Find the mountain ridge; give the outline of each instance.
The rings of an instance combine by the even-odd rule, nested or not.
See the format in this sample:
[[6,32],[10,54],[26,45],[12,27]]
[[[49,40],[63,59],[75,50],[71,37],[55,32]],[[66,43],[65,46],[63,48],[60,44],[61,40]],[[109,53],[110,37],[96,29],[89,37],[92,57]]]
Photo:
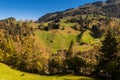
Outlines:
[[120,18],[120,0],[108,0],[104,2],[102,1],[97,1],[92,3],[88,3],[77,8],[73,8],[65,10],[66,11],[61,11],[50,13],[47,14],[38,19],[38,22],[47,22],[52,20],[61,19],[64,17],[71,16],[77,16],[85,14],[95,14],[104,15],[110,17]]

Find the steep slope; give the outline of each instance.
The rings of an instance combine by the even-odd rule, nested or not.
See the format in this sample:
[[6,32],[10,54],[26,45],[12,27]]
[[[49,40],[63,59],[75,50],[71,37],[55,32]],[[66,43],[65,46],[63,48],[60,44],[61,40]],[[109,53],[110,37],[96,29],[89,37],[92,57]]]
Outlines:
[[59,12],[49,13],[45,15],[38,19],[38,22],[47,22],[52,20],[56,20],[64,18],[69,16],[73,17],[71,16],[79,16],[85,14],[94,14],[105,15],[109,17],[115,17],[120,18],[120,0],[108,0],[105,2],[99,1],[92,3],[86,4],[77,8],[74,8]]
[[[70,42],[72,39],[77,41],[76,42],[79,44],[87,44],[88,46],[97,42],[100,42],[100,40],[104,35],[106,31],[107,31],[109,27],[114,28],[113,30],[117,30],[117,29],[119,30],[120,22],[119,17],[120,19],[120,0],[109,0],[102,2],[103,1],[98,1],[93,3],[89,3],[81,6],[77,8],[73,8],[63,11],[51,13],[49,13],[45,15],[40,18],[39,17],[38,23],[42,24],[41,26],[40,24],[38,31],[36,31],[36,34],[46,45],[47,46],[51,48],[53,52],[55,52],[60,49],[68,49]],[[44,38],[41,35],[44,33],[40,30],[45,31]],[[68,31],[69,29],[74,31],[75,32],[69,31]],[[47,40],[47,37],[51,38],[50,39],[50,40]],[[63,35],[60,34],[61,30],[63,34]],[[52,34],[53,34],[52,37],[50,36],[48,36]],[[60,44],[64,44],[64,48],[62,45]],[[74,38],[73,35],[70,35],[70,34],[74,34]],[[51,39],[53,41],[51,44]],[[73,33],[79,32],[76,34]],[[65,36],[69,36],[70,37],[65,37]],[[57,42],[57,44],[54,43]],[[83,45],[78,45],[81,46]],[[59,34],[59,38],[58,36]],[[46,36],[46,40],[45,38]]]

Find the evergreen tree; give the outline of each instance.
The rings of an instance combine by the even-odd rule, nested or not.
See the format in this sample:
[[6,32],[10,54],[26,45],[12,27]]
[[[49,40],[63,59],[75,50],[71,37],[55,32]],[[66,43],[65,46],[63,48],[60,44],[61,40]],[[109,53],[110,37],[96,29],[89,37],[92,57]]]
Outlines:
[[100,60],[98,65],[99,71],[101,71],[108,74],[112,75],[112,77],[114,77],[113,74],[115,70],[115,66],[116,68],[118,66],[117,61],[118,63],[118,58],[117,54],[118,50],[117,48],[118,44],[114,34],[109,30],[106,35],[105,39],[102,41],[102,45],[100,51],[101,52],[102,52],[100,55],[99,61]]
[[111,59],[115,57],[118,50],[117,51],[117,46],[118,44],[114,34],[110,31],[108,31],[106,36],[104,40],[103,42],[102,40],[102,44],[103,44],[100,50],[100,51],[105,54],[103,54],[104,58],[106,58],[107,61],[113,60]]

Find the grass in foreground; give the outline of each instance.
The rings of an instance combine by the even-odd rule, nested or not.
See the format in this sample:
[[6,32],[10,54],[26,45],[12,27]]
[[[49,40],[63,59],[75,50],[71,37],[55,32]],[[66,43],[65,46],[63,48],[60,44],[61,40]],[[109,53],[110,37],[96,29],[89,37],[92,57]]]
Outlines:
[[63,76],[44,76],[33,74],[27,73],[12,69],[8,66],[2,63],[0,63],[0,80],[95,80],[92,78],[80,76],[67,75]]

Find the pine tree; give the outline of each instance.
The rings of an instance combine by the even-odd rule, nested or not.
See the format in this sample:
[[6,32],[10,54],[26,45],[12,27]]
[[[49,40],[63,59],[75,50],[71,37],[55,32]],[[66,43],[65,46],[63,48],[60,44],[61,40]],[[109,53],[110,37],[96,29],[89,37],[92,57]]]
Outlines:
[[108,31],[106,36],[104,40],[103,42],[102,40],[102,46],[100,50],[103,54],[104,53],[103,55],[105,59],[106,57],[106,60],[111,61],[109,60],[113,60],[111,59],[115,57],[118,50],[117,51],[117,46],[118,44],[114,34],[110,31]]
[[114,34],[109,30],[106,35],[105,39],[102,41],[102,45],[100,51],[101,52],[99,60],[100,60],[98,65],[99,71],[102,70],[102,72],[107,73],[111,75],[113,74],[111,73],[113,73],[116,66],[117,66],[116,61],[117,63],[117,56],[118,58],[117,54],[118,50],[117,48],[118,44]]

